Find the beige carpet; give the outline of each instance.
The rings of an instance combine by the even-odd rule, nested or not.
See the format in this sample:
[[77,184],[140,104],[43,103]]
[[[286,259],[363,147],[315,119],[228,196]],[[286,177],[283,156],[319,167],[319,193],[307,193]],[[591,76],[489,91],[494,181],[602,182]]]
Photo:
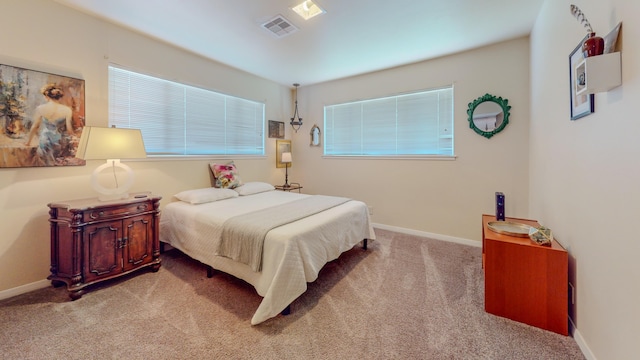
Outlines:
[[277,317],[257,326],[250,326],[250,320],[261,299],[248,284],[222,273],[207,279],[205,267],[174,250],[162,255],[163,266],[158,273],[143,271],[137,275],[99,285],[75,302],[69,301],[65,289],[49,287],[0,302],[0,359],[370,359],[585,359],[573,339],[488,314],[483,311],[483,279],[480,263],[481,249],[376,229],[378,240],[370,243],[368,252],[356,247],[325,266],[316,282],[309,284],[309,290],[293,303],[291,315]]

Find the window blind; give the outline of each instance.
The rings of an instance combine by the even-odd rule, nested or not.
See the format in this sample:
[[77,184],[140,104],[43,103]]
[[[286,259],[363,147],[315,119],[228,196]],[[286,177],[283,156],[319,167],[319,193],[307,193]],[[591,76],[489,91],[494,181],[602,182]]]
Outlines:
[[324,106],[325,126],[324,154],[338,156],[421,156],[434,155],[453,156],[453,87],[445,88],[395,96]]
[[265,104],[231,96],[134,72],[113,66],[109,66],[109,125],[126,128],[136,128],[141,130],[145,144],[148,155],[264,155],[264,132]]

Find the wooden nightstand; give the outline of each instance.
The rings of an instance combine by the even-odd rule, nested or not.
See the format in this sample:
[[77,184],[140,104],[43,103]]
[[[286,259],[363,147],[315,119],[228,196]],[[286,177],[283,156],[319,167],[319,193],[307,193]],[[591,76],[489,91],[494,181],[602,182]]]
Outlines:
[[[485,310],[489,313],[504,317],[564,335],[568,335],[568,253],[555,239],[550,247],[535,244],[527,237],[517,237],[493,232],[488,226],[489,221],[497,221],[494,215],[482,215],[483,224],[482,235],[483,263],[485,279]],[[537,221],[528,219],[506,218],[506,220],[531,226],[538,227]]]
[[51,274],[48,278],[55,287],[66,283],[70,298],[75,301],[84,294],[84,288],[90,285],[127,274],[139,269],[149,267],[154,271],[158,271],[161,265],[158,233],[159,227],[159,202],[161,197],[146,193],[136,193],[126,199],[111,201],[100,201],[96,198],[49,203],[51,230]]
[[275,189],[283,191],[288,191],[288,192],[297,190],[300,194],[302,188],[304,188],[298,183],[292,183],[287,187],[286,187],[283,185],[274,185]]

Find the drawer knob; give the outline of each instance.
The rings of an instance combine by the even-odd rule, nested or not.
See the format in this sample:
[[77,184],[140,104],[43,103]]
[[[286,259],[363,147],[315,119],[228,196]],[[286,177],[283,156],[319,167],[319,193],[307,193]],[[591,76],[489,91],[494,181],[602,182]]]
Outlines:
[[97,216],[92,212],[90,215],[90,216],[92,219],[96,219],[100,217],[104,216],[104,211],[100,211]]

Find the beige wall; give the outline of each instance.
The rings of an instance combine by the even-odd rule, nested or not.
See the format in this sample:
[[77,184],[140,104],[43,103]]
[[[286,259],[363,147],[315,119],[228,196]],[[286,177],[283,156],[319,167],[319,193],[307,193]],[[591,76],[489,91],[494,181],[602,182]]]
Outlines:
[[530,214],[551,228],[558,239],[569,249],[572,261],[570,278],[576,289],[576,305],[572,306],[573,318],[578,330],[576,340],[584,346],[588,343],[587,355],[600,359],[632,359],[640,355],[640,311],[638,307],[640,296],[640,243],[636,226],[640,212],[640,168],[638,164],[640,153],[638,106],[640,95],[640,26],[637,19],[640,14],[640,2],[623,0],[585,0],[577,3],[598,34],[604,35],[622,20],[622,86],[608,92],[595,94],[595,113],[576,121],[569,121],[568,55],[586,34],[583,28],[569,13],[570,1],[546,0],[531,36],[531,97]]
[[[48,0],[4,0],[1,5],[4,16],[3,27],[12,30],[0,38],[0,63],[30,69],[85,79],[86,125],[107,126],[108,110],[107,64],[112,62],[140,71],[169,79],[213,89],[236,96],[266,102],[266,115],[268,119],[280,119],[287,117],[291,105],[290,92],[288,88],[211,61],[103,22]],[[2,214],[0,230],[0,291],[34,283],[44,279],[49,275],[50,256],[48,210],[48,202],[96,196],[89,184],[89,174],[102,162],[90,160],[85,167],[0,169],[0,210]],[[162,205],[170,201],[172,194],[184,189],[210,186],[207,164],[214,159],[177,161],[139,161],[127,163],[135,170],[136,181],[131,191],[151,191],[163,196]],[[267,142],[267,156],[263,158],[235,159],[242,177],[247,180],[280,181],[280,171],[275,169],[274,143]]]
[[[481,240],[481,213],[495,213],[495,191],[503,191],[506,197],[506,212],[508,216],[526,217],[528,212],[529,38],[521,38],[480,49],[438,59],[365,75],[309,86],[302,85],[299,91],[299,102],[304,124],[301,130],[292,135],[294,163],[289,178],[303,184],[307,192],[342,195],[360,199],[373,207],[373,221],[377,223],[466,239]],[[322,147],[309,147],[309,133],[312,126],[317,123],[323,130],[323,105],[452,85],[454,90],[455,161],[431,160],[399,160],[322,158]],[[507,98],[512,107],[510,121],[504,131],[490,139],[479,136],[469,128],[466,111],[469,103],[486,93]]]

